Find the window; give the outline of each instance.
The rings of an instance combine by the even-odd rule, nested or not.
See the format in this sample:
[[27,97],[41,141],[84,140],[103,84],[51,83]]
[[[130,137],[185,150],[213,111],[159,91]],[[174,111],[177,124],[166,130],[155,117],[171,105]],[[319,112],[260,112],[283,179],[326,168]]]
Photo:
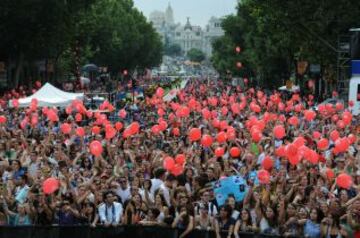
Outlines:
[[177,31],[176,36],[181,36],[181,34],[182,33],[178,32]]

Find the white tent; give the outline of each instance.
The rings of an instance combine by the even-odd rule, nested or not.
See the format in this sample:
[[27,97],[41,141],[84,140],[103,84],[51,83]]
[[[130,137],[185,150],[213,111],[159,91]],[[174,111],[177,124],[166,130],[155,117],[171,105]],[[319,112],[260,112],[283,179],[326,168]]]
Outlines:
[[[19,107],[26,107],[30,105],[32,100],[34,98],[38,100],[38,106],[40,107],[44,107],[46,106],[51,107],[55,106],[56,107],[65,107],[72,103],[73,100],[77,99],[81,100],[85,97],[83,93],[71,93],[65,92],[55,87],[49,83],[46,83],[45,85],[32,95],[28,97],[19,99],[18,101],[19,103]],[[12,106],[12,102],[11,105],[9,106]]]
[[300,87],[296,85],[293,85],[291,89],[289,89],[285,86],[279,87],[278,90],[283,91],[296,92],[300,92]]

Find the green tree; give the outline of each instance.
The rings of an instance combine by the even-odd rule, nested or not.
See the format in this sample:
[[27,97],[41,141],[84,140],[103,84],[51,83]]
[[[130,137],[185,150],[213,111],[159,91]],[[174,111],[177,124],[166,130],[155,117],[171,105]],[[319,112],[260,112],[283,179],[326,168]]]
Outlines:
[[165,55],[172,56],[180,56],[182,54],[182,50],[180,45],[178,44],[169,44],[171,45],[167,45],[164,50]]
[[188,51],[187,56],[190,60],[190,61],[197,62],[201,62],[205,59],[205,55],[201,50],[193,48]]
[[[229,66],[234,64],[236,60],[243,62],[243,71],[247,67],[256,72],[257,77],[263,85],[268,86],[281,84],[283,79],[288,78],[295,70],[296,62],[304,60],[322,65],[326,69],[333,69],[336,62],[336,49],[338,36],[348,32],[349,28],[357,26],[360,17],[353,9],[360,8],[360,2],[355,0],[345,1],[312,1],[308,0],[298,1],[276,0],[272,1],[252,0],[244,0],[239,2],[236,15],[228,16],[223,22],[223,27],[226,35],[214,43],[213,64],[221,73],[225,68],[235,74],[237,69]],[[242,52],[237,55],[234,50],[237,45],[241,46]]]

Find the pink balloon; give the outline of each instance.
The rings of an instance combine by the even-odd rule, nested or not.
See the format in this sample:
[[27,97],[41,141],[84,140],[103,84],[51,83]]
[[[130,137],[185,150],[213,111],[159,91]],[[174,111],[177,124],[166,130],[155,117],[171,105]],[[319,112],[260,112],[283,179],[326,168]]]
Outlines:
[[321,137],[321,133],[317,131],[314,131],[313,134],[314,139],[319,139]]
[[57,189],[58,191],[59,185],[59,181],[57,179],[53,178],[49,178],[47,179],[43,182],[42,189],[43,187],[43,192],[48,195],[54,193]]
[[19,106],[19,101],[17,99],[13,99],[12,102],[12,104],[14,108],[18,108]]
[[99,128],[101,127],[95,126],[92,128],[92,133],[96,135],[99,134],[101,129]]

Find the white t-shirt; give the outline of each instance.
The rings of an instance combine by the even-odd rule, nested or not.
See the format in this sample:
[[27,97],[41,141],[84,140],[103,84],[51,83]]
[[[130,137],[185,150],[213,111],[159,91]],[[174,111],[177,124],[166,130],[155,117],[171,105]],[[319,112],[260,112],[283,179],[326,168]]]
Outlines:
[[119,196],[121,200],[122,204],[123,204],[128,200],[132,197],[131,196],[130,187],[128,187],[124,190],[120,187],[118,188],[117,188],[115,192],[117,196]]

